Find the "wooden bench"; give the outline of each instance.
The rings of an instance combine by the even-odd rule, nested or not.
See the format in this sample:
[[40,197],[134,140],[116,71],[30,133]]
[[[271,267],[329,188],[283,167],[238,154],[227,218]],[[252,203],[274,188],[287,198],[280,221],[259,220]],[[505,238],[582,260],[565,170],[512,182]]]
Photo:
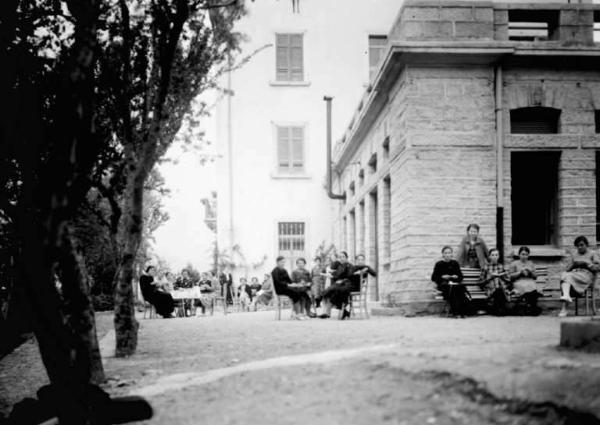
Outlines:
[[[487,298],[484,290],[479,286],[481,270],[476,268],[460,268],[463,275],[463,279],[462,284],[465,285],[471,296],[471,300],[484,300]],[[536,270],[538,291],[544,295],[542,296],[551,296],[546,294],[546,287],[548,272],[547,266],[536,266]],[[435,297],[436,300],[441,300],[444,298],[439,290]]]

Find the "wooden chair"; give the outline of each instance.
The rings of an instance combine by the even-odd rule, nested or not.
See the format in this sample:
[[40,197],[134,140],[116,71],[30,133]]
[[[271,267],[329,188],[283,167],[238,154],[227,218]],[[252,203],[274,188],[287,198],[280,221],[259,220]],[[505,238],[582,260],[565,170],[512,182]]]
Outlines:
[[148,302],[146,301],[144,301],[144,307],[143,318],[146,319],[147,312],[148,314],[148,318],[153,319],[151,318],[156,318],[156,311],[154,306]]
[[[367,299],[368,277],[365,275],[361,276],[360,289],[359,291],[353,292],[350,293],[349,301],[348,305],[350,309],[350,317],[354,317],[358,316],[369,320],[369,314],[367,306]],[[343,309],[339,312],[343,315]]]
[[273,299],[272,301],[275,308],[276,316],[276,320],[281,320],[281,312],[282,308],[286,302],[289,306],[291,303],[291,301],[289,297],[284,295],[278,295],[275,289],[275,285],[273,285],[272,288],[273,295]]
[[592,314],[594,317],[597,313],[596,301],[595,292],[596,292],[595,283],[589,286],[581,297],[573,297],[574,302],[575,306],[575,313],[576,317],[579,313],[578,308],[578,302],[579,298],[585,298],[585,305],[586,315],[589,315],[590,310],[589,305],[591,300],[591,308]]

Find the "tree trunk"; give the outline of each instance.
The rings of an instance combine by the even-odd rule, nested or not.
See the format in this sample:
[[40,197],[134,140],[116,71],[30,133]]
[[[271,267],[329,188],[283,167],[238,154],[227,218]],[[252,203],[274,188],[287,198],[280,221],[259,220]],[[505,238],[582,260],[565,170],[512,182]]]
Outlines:
[[101,384],[105,379],[101,356],[98,343],[94,311],[90,297],[89,278],[83,258],[80,252],[76,249],[73,238],[68,229],[66,229],[62,239],[62,246],[60,262],[62,290],[64,298],[67,302],[66,309],[70,329],[76,336],[76,354],[79,361],[87,365],[90,370],[90,383]]
[[116,357],[123,357],[133,355],[137,347],[137,334],[139,325],[135,317],[135,308],[133,288],[134,266],[136,255],[142,239],[143,221],[143,195],[145,178],[147,174],[140,170],[136,170],[127,182],[124,213],[124,235],[125,240],[120,267],[120,272],[115,294],[115,315],[114,320],[116,336]]

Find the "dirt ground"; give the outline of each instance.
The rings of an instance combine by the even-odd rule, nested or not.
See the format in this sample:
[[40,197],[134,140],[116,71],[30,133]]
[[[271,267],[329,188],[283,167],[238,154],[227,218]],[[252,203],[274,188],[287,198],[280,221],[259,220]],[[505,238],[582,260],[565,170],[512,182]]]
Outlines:
[[[139,352],[131,358],[117,359],[111,355],[115,335],[110,329],[110,316],[99,317],[106,371],[109,378],[106,387],[112,394],[139,394],[149,398],[156,414],[149,424],[342,424],[540,424],[553,423],[586,424],[600,423],[600,355],[557,349],[560,320],[555,317],[475,317],[462,320],[433,317],[406,318],[391,317],[344,321],[315,319],[304,321],[274,320],[274,312],[257,312],[182,319],[141,319]],[[43,369],[29,352],[36,344],[32,343],[0,361],[0,406],[3,410],[26,394],[32,376],[43,374]],[[22,378],[23,385],[8,388],[5,384],[18,382]]]

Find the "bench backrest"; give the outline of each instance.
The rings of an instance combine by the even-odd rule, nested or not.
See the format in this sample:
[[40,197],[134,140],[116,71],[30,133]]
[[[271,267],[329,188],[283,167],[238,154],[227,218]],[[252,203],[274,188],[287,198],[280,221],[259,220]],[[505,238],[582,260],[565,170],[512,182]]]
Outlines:
[[[485,292],[480,288],[479,284],[480,280],[481,270],[477,268],[469,268],[465,267],[460,269],[463,275],[463,283],[467,288],[473,299],[474,298],[485,298]],[[536,283],[539,285],[544,285],[547,280],[548,270],[547,266],[536,266],[536,272],[537,278]]]

